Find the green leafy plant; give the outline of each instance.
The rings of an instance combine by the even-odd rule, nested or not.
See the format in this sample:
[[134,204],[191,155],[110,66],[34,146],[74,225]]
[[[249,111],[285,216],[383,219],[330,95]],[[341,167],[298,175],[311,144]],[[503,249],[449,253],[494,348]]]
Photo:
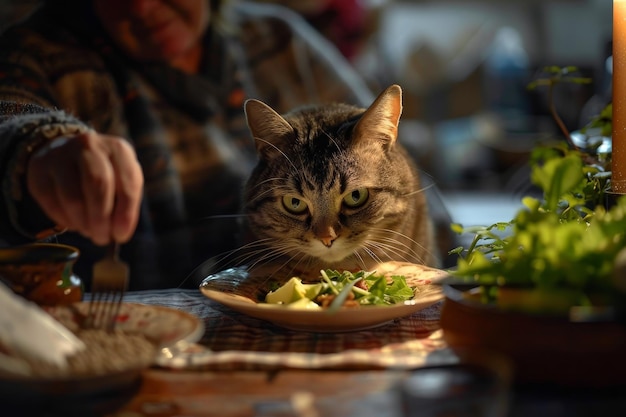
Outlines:
[[[552,294],[567,294],[571,302],[581,305],[592,304],[591,297],[596,294],[615,294],[618,286],[614,272],[615,261],[619,253],[626,248],[626,198],[620,198],[609,209],[605,208],[606,193],[610,190],[610,172],[607,168],[611,158],[599,155],[595,149],[581,149],[573,144],[568,132],[566,141],[535,146],[530,156],[531,182],[543,191],[542,198],[526,197],[522,199],[523,206],[511,221],[496,223],[490,226],[466,228],[458,224],[452,226],[457,233],[473,233],[474,237],[468,248],[459,247],[451,252],[459,255],[457,267],[452,274],[482,286],[486,300],[493,301],[499,287],[508,286],[530,288]],[[564,74],[570,74],[574,67],[565,70],[550,66],[549,73],[554,76],[534,82],[533,87],[546,85],[552,90],[556,84],[565,80],[573,82],[587,82],[578,77],[566,78]],[[602,114],[590,122],[590,126],[603,129],[611,122],[610,106]],[[559,119],[555,109],[553,115],[558,123]]]
[[574,66],[559,67],[557,66],[549,66],[543,68],[538,78],[528,84],[527,89],[532,90],[542,87],[547,87],[548,100],[549,110],[552,117],[556,123],[570,148],[577,149],[573,141],[570,133],[557,111],[554,101],[554,91],[557,85],[562,84],[589,84],[593,81],[589,78],[580,76],[578,68]]
[[612,135],[612,103],[608,103],[602,110],[599,114],[592,118],[587,126],[583,127],[582,131],[585,132],[592,128],[599,129],[600,135],[608,137]]

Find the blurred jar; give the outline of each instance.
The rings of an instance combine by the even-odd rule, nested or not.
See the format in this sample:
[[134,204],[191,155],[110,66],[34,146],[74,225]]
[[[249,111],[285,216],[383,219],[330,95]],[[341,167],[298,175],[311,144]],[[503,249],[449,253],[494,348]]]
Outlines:
[[530,80],[529,58],[524,46],[521,34],[514,28],[505,26],[498,30],[490,47],[485,60],[485,82],[487,107],[502,119],[507,132],[525,132],[529,130],[529,123],[530,105],[527,86]]
[[13,291],[31,301],[43,306],[70,304],[81,300],[83,296],[83,288],[82,281],[73,272],[73,266],[79,256],[79,249],[66,245],[46,243],[34,243],[8,248],[0,248],[0,280],[10,287]]

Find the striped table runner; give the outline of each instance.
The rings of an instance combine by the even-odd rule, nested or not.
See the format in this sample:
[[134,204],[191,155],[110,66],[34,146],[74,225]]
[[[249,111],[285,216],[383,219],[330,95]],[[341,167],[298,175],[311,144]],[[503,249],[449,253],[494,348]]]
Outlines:
[[159,359],[158,365],[171,368],[194,368],[212,370],[258,370],[292,368],[305,369],[407,369],[418,367],[427,363],[429,355],[445,347],[438,321],[442,302],[404,318],[400,318],[376,328],[360,331],[341,333],[310,333],[284,329],[267,322],[243,315],[204,297],[198,290],[168,289],[132,292],[126,294],[125,301],[159,305],[181,310],[194,314],[204,322],[206,331],[201,340],[196,343],[185,346],[172,357]]

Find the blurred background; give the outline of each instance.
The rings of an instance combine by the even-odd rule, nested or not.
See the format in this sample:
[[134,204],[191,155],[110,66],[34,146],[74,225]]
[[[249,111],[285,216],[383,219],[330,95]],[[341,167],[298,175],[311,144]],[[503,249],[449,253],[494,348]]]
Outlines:
[[[555,90],[554,104],[570,132],[583,126],[611,100],[611,76],[612,0],[271,0],[256,0],[285,5],[300,14],[334,44],[365,79],[375,95],[394,82],[404,89],[404,111],[400,128],[403,139],[422,167],[439,187],[455,221],[468,225],[510,220],[520,204],[520,199],[529,189],[526,163],[530,151],[537,140],[562,137],[550,115],[545,89],[528,90],[527,86],[545,66],[577,66],[581,75],[592,78],[592,83],[583,85],[563,84]],[[0,11],[2,25],[17,20],[38,4],[37,0],[1,0]]]
[[569,132],[578,130],[602,110],[611,99],[612,1],[608,0],[302,0],[272,0],[297,10],[333,42],[365,78],[375,94],[394,82],[400,84],[404,91],[404,110],[401,123],[401,131],[405,143],[437,184],[454,220],[465,225],[487,225],[511,219],[520,206],[520,198],[534,191],[529,182],[528,155],[538,141],[563,138],[549,112],[547,88],[527,89],[528,84],[539,77],[545,66],[576,66],[583,77],[591,77],[591,84],[560,84],[554,91],[553,101]]

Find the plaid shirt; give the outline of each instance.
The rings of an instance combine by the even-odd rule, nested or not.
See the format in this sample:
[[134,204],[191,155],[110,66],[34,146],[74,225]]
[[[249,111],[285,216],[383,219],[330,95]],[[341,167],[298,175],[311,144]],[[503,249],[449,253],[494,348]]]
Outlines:
[[[243,183],[255,162],[254,146],[245,122],[242,103],[248,98],[259,98],[281,113],[301,104],[338,101],[364,105],[371,103],[370,93],[339,53],[293,13],[277,6],[233,1],[224,11],[224,22],[212,24],[204,39],[206,52],[200,74],[192,76],[158,64],[137,64],[127,59],[113,46],[83,2],[73,3],[73,10],[50,1],[24,22],[11,28],[0,37],[0,164],[3,200],[0,206],[0,237],[6,246],[42,239],[43,231],[53,226],[27,194],[23,179],[24,166],[29,150],[43,141],[92,128],[102,133],[118,135],[128,139],[135,148],[144,173],[145,183],[139,226],[132,240],[122,248],[122,255],[131,265],[131,289],[197,285],[197,279],[184,280],[201,262],[238,247],[240,196]],[[75,267],[76,274],[88,283],[92,264],[104,251],[75,233],[62,233],[46,239],[79,247],[81,255]]]

